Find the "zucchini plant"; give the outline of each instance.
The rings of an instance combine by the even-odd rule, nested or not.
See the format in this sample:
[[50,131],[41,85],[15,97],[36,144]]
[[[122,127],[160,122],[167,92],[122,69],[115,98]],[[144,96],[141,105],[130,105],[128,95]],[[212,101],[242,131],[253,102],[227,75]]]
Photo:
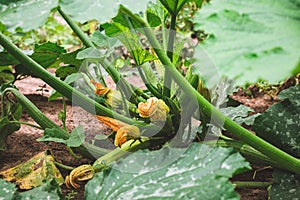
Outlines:
[[[86,199],[127,197],[136,198],[159,198],[163,196],[170,198],[188,196],[194,198],[203,195],[212,199],[229,198],[238,198],[233,186],[228,180],[231,176],[250,169],[249,165],[241,155],[232,150],[222,147],[231,147],[242,154],[248,161],[270,165],[287,173],[279,171],[281,178],[290,178],[296,181],[292,187],[297,186],[297,179],[300,173],[300,165],[298,144],[297,125],[290,126],[291,137],[283,142],[274,142],[274,139],[264,138],[263,132],[271,133],[271,127],[259,125],[265,122],[267,113],[258,117],[254,123],[256,135],[246,129],[234,120],[225,115],[227,111],[217,108],[211,103],[215,94],[205,85],[205,80],[191,67],[185,72],[182,66],[189,61],[180,57],[181,50],[176,28],[178,15],[186,3],[193,3],[200,8],[203,1],[175,0],[161,0],[150,4],[144,14],[135,14],[124,5],[120,5],[116,16],[106,23],[102,23],[90,38],[82,31],[66,11],[70,13],[76,3],[61,1],[55,8],[80,39],[85,47],[67,55],[54,57],[55,62],[67,62],[66,57],[72,55],[73,64],[83,65],[83,70],[71,74],[63,81],[46,70],[46,63],[34,56],[27,56],[0,32],[0,45],[15,58],[14,63],[20,63],[25,69],[44,81],[57,91],[54,96],[64,96],[87,111],[95,115],[98,119],[112,128],[115,148],[111,151],[86,143],[82,128],[78,127],[69,134],[46,117],[30,101],[14,88],[9,87],[2,91],[2,101],[8,92],[13,93],[20,103],[44,131],[44,136],[39,141],[54,141],[66,144],[72,153],[73,149],[84,155],[91,154],[100,157],[91,165],[83,165],[73,169],[66,178],[66,186],[77,188],[83,183],[90,180],[86,186]],[[145,86],[143,90],[128,82],[117,68],[118,63],[110,60],[116,46],[121,44],[127,49]],[[8,109],[2,107],[1,129],[7,126],[11,127],[10,132],[0,136],[4,138],[17,129],[19,114],[18,108]],[[294,95],[299,94],[299,85],[283,94],[284,101],[297,111],[298,102]],[[118,87],[117,89],[109,88],[101,71],[103,67]],[[78,81],[84,90],[79,90],[69,84]],[[224,136],[220,130],[225,130],[232,134],[235,139]],[[218,186],[218,192],[207,190],[212,186]],[[163,72],[158,75],[152,71],[159,68]],[[211,136],[212,126],[219,131]],[[276,108],[271,108],[270,112],[280,114]],[[217,140],[206,140],[208,135]],[[297,118],[297,112],[288,117]],[[162,29],[161,35],[157,33],[157,29]],[[195,120],[199,123],[193,129]],[[63,50],[58,54],[66,54]],[[277,181],[274,188],[279,187]],[[94,66],[93,72],[89,66]],[[6,23],[7,17],[2,22]]]

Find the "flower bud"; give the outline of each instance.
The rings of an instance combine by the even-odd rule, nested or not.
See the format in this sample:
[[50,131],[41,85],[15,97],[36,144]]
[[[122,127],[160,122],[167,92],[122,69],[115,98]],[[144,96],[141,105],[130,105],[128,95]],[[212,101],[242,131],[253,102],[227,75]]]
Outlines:
[[123,103],[122,96],[120,92],[115,90],[113,90],[109,88],[104,87],[101,83],[96,82],[92,80],[91,79],[91,83],[94,84],[95,88],[95,94],[99,95],[104,95],[106,100],[107,100],[108,104],[113,108],[117,109],[121,107]]
[[141,103],[138,104],[138,108],[139,114],[142,118],[149,118],[152,120],[150,121],[156,122],[165,121],[170,110],[168,106],[166,105],[164,101],[155,97],[152,97],[148,99],[146,103],[141,102]]
[[114,142],[115,146],[119,146],[119,147],[127,141],[131,139],[136,139],[140,138],[140,132],[138,127],[132,125],[128,125],[119,129],[116,134]]
[[79,185],[82,184],[87,181],[93,178],[93,177],[95,173],[94,169],[91,165],[85,164],[87,165],[82,165],[72,170],[69,176],[66,177],[65,182],[67,187],[69,188],[73,187],[73,188],[77,189],[81,186]]
[[123,103],[122,98],[122,96],[120,92],[115,90],[111,90],[105,95],[107,96],[105,96],[108,103],[111,107],[117,109],[121,107],[122,107]]

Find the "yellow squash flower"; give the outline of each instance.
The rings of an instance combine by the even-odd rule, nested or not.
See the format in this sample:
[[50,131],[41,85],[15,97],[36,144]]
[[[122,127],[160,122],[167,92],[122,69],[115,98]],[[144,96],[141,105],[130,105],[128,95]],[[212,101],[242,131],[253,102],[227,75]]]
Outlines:
[[139,139],[141,135],[140,134],[139,128],[133,125],[128,125],[119,129],[116,134],[114,142],[115,146],[122,147],[120,146],[129,140],[132,139]]
[[164,101],[155,97],[151,97],[145,103],[141,102],[138,104],[138,108],[139,114],[142,118],[150,118],[152,122],[158,122],[165,121],[170,110],[168,106],[166,105]]

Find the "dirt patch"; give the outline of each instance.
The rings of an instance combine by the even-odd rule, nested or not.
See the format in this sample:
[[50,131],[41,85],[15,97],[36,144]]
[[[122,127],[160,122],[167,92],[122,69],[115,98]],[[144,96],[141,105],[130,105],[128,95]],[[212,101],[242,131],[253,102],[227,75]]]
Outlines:
[[[21,126],[21,129],[8,137],[7,142],[7,151],[0,151],[1,162],[0,163],[0,171],[7,169],[23,162],[29,159],[40,152],[49,149],[52,153],[57,161],[70,166],[76,166],[88,163],[92,163],[95,159],[88,159],[84,158],[80,159],[76,159],[71,156],[64,145],[51,142],[47,144],[38,142],[35,140],[43,135],[43,131],[26,126]],[[16,83],[17,87],[48,117],[56,123],[62,126],[61,122],[56,115],[64,108],[61,100],[48,102],[47,98],[50,94],[51,88],[39,79],[32,78],[28,78]],[[109,128],[99,122],[93,115],[89,114],[77,107],[72,107],[69,101],[67,108],[67,128],[71,130],[80,124],[84,126],[87,141],[91,142],[97,134],[109,133],[110,132]],[[242,103],[252,108],[257,112],[263,112],[271,105],[279,101],[276,95],[275,96],[258,90],[254,87],[247,90],[239,89],[231,98]],[[234,181],[268,181],[272,180],[272,169],[269,168],[264,170],[258,166],[253,166],[253,170],[239,175],[231,179]],[[258,200],[267,199],[267,189],[237,189],[237,192],[241,195],[241,199],[247,200],[260,199]],[[84,199],[84,186],[77,190],[67,188],[63,184],[62,189],[64,196],[70,196],[75,197],[72,199]],[[25,111],[21,120],[31,123],[35,123],[28,115]],[[108,140],[104,145],[108,148],[114,148],[113,144]],[[61,170],[64,177],[70,172],[65,170]],[[256,173],[255,177],[252,176]]]

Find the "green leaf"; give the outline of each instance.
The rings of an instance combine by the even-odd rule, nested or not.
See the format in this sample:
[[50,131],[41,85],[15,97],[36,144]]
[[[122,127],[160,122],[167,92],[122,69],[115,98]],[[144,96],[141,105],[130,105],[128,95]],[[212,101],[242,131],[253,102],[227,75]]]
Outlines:
[[299,85],[292,87],[288,89],[281,91],[279,95],[278,94],[279,99],[284,100],[289,100],[291,104],[292,104],[296,107],[299,107],[300,105],[300,101],[299,96],[300,98],[300,92]]
[[101,51],[94,47],[91,47],[87,48],[83,50],[78,53],[76,58],[79,59],[96,59],[96,60],[100,59],[104,59],[105,57],[105,56]]
[[4,72],[0,72],[0,85],[2,85],[4,83],[10,83],[14,82],[15,78],[13,74],[11,73]]
[[149,0],[119,0],[117,1],[105,0],[61,0],[60,5],[62,8],[62,10],[68,14],[75,20],[82,23],[89,20],[94,19],[98,20],[101,23],[107,22],[111,17],[115,15],[120,4],[121,4],[128,8],[133,12],[139,13],[138,12],[146,10],[147,2],[151,1]]
[[13,1],[0,1],[0,19],[3,24],[6,25],[8,31],[13,32],[17,27],[21,28],[24,32],[28,31],[32,29],[36,29],[40,26],[45,23],[47,19],[52,8],[56,7],[58,4],[58,0],[51,0],[47,1],[41,0],[17,0]]
[[202,4],[203,4],[203,0],[189,0],[196,3],[197,7],[201,8]]
[[4,66],[13,65],[19,64],[19,61],[15,59],[12,55],[7,52],[0,52],[0,66]]
[[178,13],[180,10],[188,0],[179,0],[177,1],[177,5],[174,4],[176,4],[176,0],[160,0],[160,1],[169,12],[169,13],[173,14],[174,13]]
[[33,59],[41,65],[46,68],[51,67],[58,67],[58,66],[60,62],[59,58],[61,54],[66,52],[64,48],[59,46],[55,43],[49,42],[45,43],[40,45],[38,44],[35,45],[34,53],[31,56],[32,60]]
[[65,134],[62,132],[60,128],[46,128],[44,132],[44,135],[40,138],[37,139],[38,142],[53,142],[62,143],[66,144]]
[[83,61],[84,60],[78,59],[76,58],[77,54],[83,49],[78,49],[78,50],[68,53],[64,53],[60,54],[60,58],[59,56],[60,61],[64,63],[64,64],[68,64],[76,66],[76,67],[80,67]]
[[238,1],[220,0],[216,0],[202,7],[202,9],[196,13],[194,22],[195,24],[195,30],[205,30],[210,36],[197,47],[199,52],[203,47],[211,58],[215,65],[209,66],[205,62],[201,61],[201,57],[197,57],[200,70],[204,70],[216,66],[218,71],[232,79],[236,79],[236,84],[239,85],[249,82],[255,82],[259,79],[266,80],[275,83],[291,76],[293,70],[298,66],[299,73],[299,56],[300,40],[298,39],[300,34],[300,4],[299,0],[279,0],[275,2],[271,0],[260,1],[260,0],[249,1],[245,0]]
[[270,192],[270,198],[278,200],[293,199],[297,200],[300,196],[300,176],[290,173],[284,171],[276,170],[273,173],[274,182],[271,187]]
[[243,124],[244,123],[248,125],[252,125],[254,122],[255,118],[259,116],[261,114],[251,115],[253,116],[248,116],[250,111],[251,112],[253,111],[252,109],[248,107],[243,105],[240,105],[236,107],[232,107],[220,108],[220,111],[225,115],[234,121],[239,124]]
[[299,100],[300,85],[298,85],[285,90],[279,97],[285,99],[281,102],[273,105],[265,112],[261,116],[257,117],[252,128],[256,133],[259,136],[278,147],[295,156],[300,158],[300,120],[299,116],[300,110],[300,98]]
[[79,126],[73,129],[68,140],[66,141],[66,145],[70,147],[79,147],[80,145],[84,143],[85,138],[83,126],[79,125]]
[[[99,173],[86,185],[85,192],[86,200],[103,199],[115,199],[119,198],[134,199],[179,199],[183,198],[194,199],[223,199],[239,199],[239,195],[235,193],[234,187],[228,180],[232,175],[250,169],[249,165],[240,154],[233,151],[234,150],[219,147],[211,148],[205,145],[193,143],[186,149],[164,148],[157,151],[139,151],[132,154],[112,166],[110,170]],[[162,168],[156,169],[160,166]],[[218,188],[213,190],[211,188]]]
[[62,193],[58,183],[54,180],[56,179],[52,179],[41,186],[35,188],[29,191],[20,193],[17,193],[16,198],[18,200],[29,200],[27,199],[34,200],[48,199],[55,200],[59,200],[64,199],[62,195]]
[[131,54],[137,66],[139,66],[147,62],[158,59],[153,55],[151,54],[141,46],[136,30],[131,28],[139,27],[138,26],[140,25],[135,25],[135,22],[128,19],[129,16],[126,15],[126,13],[123,13],[122,9],[120,9],[117,16],[112,19],[113,21],[114,22],[104,27],[106,35],[118,38],[125,46]]
[[146,14],[148,23],[150,27],[155,27],[159,26],[164,22],[167,15],[167,13],[162,4],[158,1],[156,2],[158,3],[149,3],[148,8]]
[[0,199],[5,200],[13,200],[14,194],[15,193],[17,189],[15,185],[11,183],[4,181],[6,180],[0,179]]
[[91,39],[94,44],[98,47],[102,48],[104,47],[110,49],[111,49],[117,46],[120,46],[120,43],[117,38],[111,38],[103,34],[99,31],[95,31],[91,36]]
[[41,142],[53,142],[62,143],[68,146],[69,147],[78,147],[82,144],[84,143],[85,137],[83,128],[80,124],[79,126],[73,129],[68,138],[65,138],[65,133],[59,128],[50,128],[52,129],[47,128],[45,129],[43,137],[42,137],[36,140],[38,141]]
[[64,79],[68,76],[72,74],[77,73],[79,69],[79,67],[72,65],[68,65],[66,66],[62,66],[58,68],[55,72],[55,75],[60,78],[63,79]]
[[20,129],[20,124],[14,123],[10,123],[10,121],[7,116],[4,116],[0,121],[0,150],[6,150],[6,143],[7,137],[16,131]]

